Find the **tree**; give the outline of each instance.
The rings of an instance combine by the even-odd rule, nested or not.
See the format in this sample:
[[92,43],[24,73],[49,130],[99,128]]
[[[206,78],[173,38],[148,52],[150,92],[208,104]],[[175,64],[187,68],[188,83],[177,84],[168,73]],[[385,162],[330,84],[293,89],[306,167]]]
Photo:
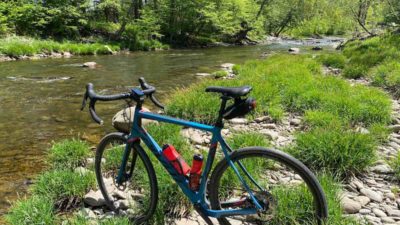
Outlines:
[[364,31],[373,36],[374,34],[367,28],[366,23],[369,11],[370,8],[373,3],[374,0],[358,0],[358,1],[352,9],[353,16],[356,21],[361,27]]

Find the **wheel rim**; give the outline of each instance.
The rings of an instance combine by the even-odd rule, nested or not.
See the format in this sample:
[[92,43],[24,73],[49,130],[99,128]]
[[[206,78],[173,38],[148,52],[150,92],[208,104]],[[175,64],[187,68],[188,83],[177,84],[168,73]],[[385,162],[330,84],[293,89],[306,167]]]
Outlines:
[[[243,224],[318,224],[319,210],[316,206],[314,196],[312,191],[307,184],[308,182],[303,179],[304,175],[297,172],[293,168],[288,166],[284,163],[271,159],[271,158],[255,154],[234,159],[234,164],[250,188],[263,207],[263,210],[256,215],[244,216],[233,216],[221,219],[225,224],[238,224],[237,220]],[[232,209],[255,208],[254,204],[249,193],[243,186],[231,167],[226,165],[217,184],[217,198],[214,204],[221,209]],[[258,185],[254,184],[252,181],[240,167],[239,161],[255,181]],[[225,203],[227,202],[244,201],[244,203],[233,206]],[[262,190],[257,187],[261,186]]]
[[151,208],[151,197],[152,189],[150,179],[147,169],[140,155],[134,148],[131,148],[128,159],[127,165],[125,169],[124,176],[125,181],[119,184],[116,181],[116,179],[125,150],[126,142],[124,138],[114,138],[103,144],[103,150],[101,156],[101,160],[97,163],[100,188],[104,196],[108,206],[112,209],[135,220],[139,220],[148,215]]

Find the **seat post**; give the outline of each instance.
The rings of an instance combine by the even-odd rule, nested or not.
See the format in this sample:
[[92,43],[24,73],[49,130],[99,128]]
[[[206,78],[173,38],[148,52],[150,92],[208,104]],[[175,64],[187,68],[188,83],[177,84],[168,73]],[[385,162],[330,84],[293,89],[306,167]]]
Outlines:
[[222,100],[221,105],[219,111],[218,117],[216,122],[215,125],[217,127],[223,128],[224,124],[223,123],[223,115],[225,111],[227,100],[228,100],[231,98],[225,95],[224,95],[222,96],[221,97]]

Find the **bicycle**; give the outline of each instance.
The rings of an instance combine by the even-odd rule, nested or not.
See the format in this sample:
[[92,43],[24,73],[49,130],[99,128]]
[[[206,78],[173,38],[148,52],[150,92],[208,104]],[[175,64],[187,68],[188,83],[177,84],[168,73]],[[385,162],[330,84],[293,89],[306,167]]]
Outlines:
[[[87,84],[82,106],[83,111],[89,98],[89,109],[92,119],[100,124],[104,123],[96,113],[95,107],[96,101],[109,101],[127,99],[136,102],[136,106],[131,130],[129,134],[117,132],[106,135],[100,142],[96,151],[95,165],[96,175],[99,187],[109,208],[116,211],[123,210],[136,223],[146,223],[154,214],[158,199],[158,186],[155,171],[149,157],[141,145],[142,141],[161,163],[193,205],[195,209],[208,225],[213,223],[210,217],[216,218],[221,225],[233,224],[237,221],[248,224],[260,224],[271,222],[275,224],[323,224],[328,216],[327,202],[322,188],[314,174],[298,160],[285,153],[275,150],[262,147],[247,147],[233,151],[222,136],[221,131],[224,126],[223,120],[245,115],[253,110],[256,102],[251,98],[246,97],[252,89],[250,86],[236,87],[207,87],[206,92],[220,93],[221,103],[217,119],[214,125],[210,125],[178,119],[142,110],[143,103],[147,97],[159,108],[165,108],[154,96],[156,89],[140,77],[139,82],[141,88],[134,88],[128,93],[105,96],[97,95],[91,83]],[[212,133],[208,155],[200,175],[200,180],[197,187],[193,188],[191,184],[191,173],[183,172],[183,166],[176,167],[178,161],[172,162],[164,155],[164,150],[142,126],[142,118],[201,130]],[[213,167],[214,161],[219,143],[223,158]],[[270,170],[266,173],[261,169]],[[232,99],[231,105],[226,105]]]

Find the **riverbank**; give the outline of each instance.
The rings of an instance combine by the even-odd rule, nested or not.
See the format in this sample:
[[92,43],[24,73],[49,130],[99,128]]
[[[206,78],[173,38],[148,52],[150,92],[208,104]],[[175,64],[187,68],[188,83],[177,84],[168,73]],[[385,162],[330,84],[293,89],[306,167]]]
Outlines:
[[[123,46],[118,43],[88,43],[66,42],[59,42],[51,40],[41,40],[25,37],[12,36],[0,39],[0,62],[20,60],[36,60],[44,58],[68,58],[74,55],[101,55],[116,54],[123,50]],[[140,45],[141,46],[136,46],[137,50],[142,50],[146,51],[151,50],[168,49],[169,47],[158,42],[147,42]]]
[[[343,192],[338,189],[340,183],[346,187],[354,186],[354,175],[364,175],[374,167],[386,167],[390,165],[378,160],[381,156],[377,149],[395,141],[387,142],[388,133],[393,132],[392,136],[397,136],[396,124],[392,125],[392,102],[388,94],[378,89],[346,81],[340,77],[324,74],[322,64],[339,67],[343,61],[339,56],[329,60],[323,57],[314,58],[308,55],[271,55],[265,60],[250,61],[240,66],[235,66],[233,71],[237,76],[233,79],[206,79],[185,89],[181,89],[171,96],[167,106],[167,113],[174,116],[205,122],[211,122],[216,114],[218,97],[204,93],[204,87],[210,85],[236,86],[246,84],[252,85],[254,89],[251,95],[258,100],[258,108],[254,114],[246,118],[232,119],[223,133],[228,136],[230,141],[237,139],[244,140],[256,140],[256,142],[239,144],[270,146],[285,150],[301,160],[318,173],[328,196],[332,218],[329,224],[356,224],[353,220],[342,220],[342,209],[347,213],[360,213],[358,217],[372,221],[396,221],[393,211],[384,213],[388,218],[376,215],[381,208],[379,203],[395,204],[398,193],[392,187],[395,183],[385,184],[385,194],[376,188],[381,185],[371,185],[371,179],[356,178],[364,183],[358,192],[351,194],[345,193],[346,198],[341,197]],[[160,203],[162,211],[158,210],[154,219],[158,224],[192,215],[187,201],[174,185],[169,183],[168,177],[160,176],[159,181],[162,188]],[[209,135],[167,126],[151,126],[147,128],[161,142],[168,143],[172,140],[179,141],[183,157],[190,158],[194,150],[206,151]],[[89,185],[77,195],[79,200],[70,218],[62,218],[61,220],[81,221],[90,220],[104,221],[103,218],[110,218],[104,208],[85,204],[85,194],[90,189],[97,189]],[[71,172],[91,170],[91,156],[85,155],[78,159],[85,169],[70,168]],[[16,203],[8,217],[18,217],[18,211],[27,204]],[[361,214],[361,208],[357,211],[349,211],[349,204],[363,207],[365,214]],[[50,215],[53,222],[61,219],[53,209]],[[172,135],[167,139],[161,134],[167,130]],[[156,169],[159,174],[163,174],[163,170],[159,164]],[[34,196],[30,197],[31,205],[37,204]],[[382,180],[379,174],[374,181],[379,184]],[[394,149],[388,159],[392,160],[396,154]],[[243,138],[241,131],[253,137]],[[171,201],[168,196],[176,196],[177,201]],[[391,176],[391,170],[385,172],[386,176]],[[364,203],[354,202],[358,199]],[[63,197],[55,196],[56,200]],[[36,215],[40,220],[42,215]],[[44,199],[44,195],[37,197]],[[392,130],[388,131],[389,124]]]

